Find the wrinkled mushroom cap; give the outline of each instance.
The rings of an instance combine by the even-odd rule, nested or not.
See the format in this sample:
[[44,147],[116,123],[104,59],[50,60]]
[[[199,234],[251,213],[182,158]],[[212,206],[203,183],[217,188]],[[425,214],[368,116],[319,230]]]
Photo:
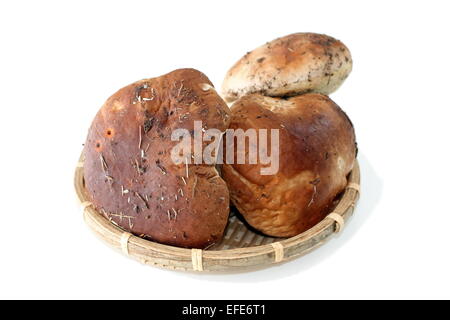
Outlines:
[[269,166],[259,159],[257,164],[223,164],[222,175],[229,188],[232,202],[250,225],[267,235],[281,237],[294,236],[310,228],[324,218],[329,211],[334,199],[347,185],[347,176],[353,168],[356,154],[355,136],[352,124],[344,112],[329,97],[319,94],[306,94],[286,99],[275,98],[255,94],[245,96],[234,103],[231,109],[232,113],[230,129],[279,129],[279,171],[272,175],[261,175],[261,168]]

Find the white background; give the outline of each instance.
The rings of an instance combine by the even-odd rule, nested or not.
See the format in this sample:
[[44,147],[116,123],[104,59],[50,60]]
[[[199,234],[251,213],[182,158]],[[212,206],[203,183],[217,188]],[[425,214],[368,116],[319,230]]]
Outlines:
[[[450,298],[450,224],[449,151],[450,17],[446,1],[375,1],[371,3],[360,1],[261,1],[157,1],[72,1],[2,1],[0,5],[0,277],[0,298],[157,298],[161,299],[202,298],[265,299],[276,298]],[[144,266],[110,249],[94,236],[84,224],[73,188],[73,172],[92,118],[108,96],[123,86],[142,78],[158,76],[180,67],[192,67],[203,71],[219,88],[226,70],[246,52],[279,36],[302,31],[325,33],[342,40],[351,50],[354,61],[353,73],[332,97],[349,115],[356,126],[362,172],[362,195],[354,216],[342,234],[309,255],[290,263],[256,272],[230,275],[185,274]]]

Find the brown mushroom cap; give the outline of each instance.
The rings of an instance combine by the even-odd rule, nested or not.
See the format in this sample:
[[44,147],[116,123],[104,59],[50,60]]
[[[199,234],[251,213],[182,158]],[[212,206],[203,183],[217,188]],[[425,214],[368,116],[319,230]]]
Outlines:
[[175,164],[170,157],[171,150],[178,142],[171,140],[171,133],[178,128],[184,128],[191,132],[194,128],[194,120],[201,120],[205,127],[218,129],[224,131],[228,126],[230,118],[228,107],[216,92],[208,78],[200,72],[193,69],[180,69],[160,77],[138,81],[121,89],[109,98],[97,114],[90,128],[84,149],[85,161],[84,168],[86,188],[92,202],[106,217],[125,230],[158,242],[183,247],[203,248],[219,240],[222,236],[228,219],[229,209],[229,193],[225,182],[219,177],[214,165]]
[[352,170],[356,154],[354,128],[346,115],[329,97],[319,94],[306,94],[286,99],[268,97],[256,94],[246,96],[235,102],[231,109],[232,115],[230,129],[279,129],[279,172],[273,175],[262,175],[260,169],[264,166],[259,162],[255,164],[223,164],[222,175],[229,188],[232,202],[250,225],[264,233],[271,236],[284,237],[294,236],[310,228],[320,221],[328,213],[334,199],[346,186],[348,173]]
[[348,76],[352,68],[352,59],[349,51],[343,43],[326,35],[311,33],[295,33],[272,41],[248,53],[237,62],[227,73],[222,86],[222,94],[227,102],[231,102],[247,94],[256,93],[271,96],[291,96],[311,92],[321,93],[327,95],[335,91]]

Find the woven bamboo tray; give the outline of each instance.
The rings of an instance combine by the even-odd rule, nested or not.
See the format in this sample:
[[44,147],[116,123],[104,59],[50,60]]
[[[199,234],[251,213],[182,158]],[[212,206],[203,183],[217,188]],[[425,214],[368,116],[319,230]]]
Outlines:
[[75,172],[75,189],[82,206],[85,221],[95,234],[112,247],[120,250],[125,254],[145,264],[157,266],[174,270],[193,271],[228,272],[239,272],[259,269],[300,257],[325,243],[334,233],[342,231],[345,223],[353,213],[356,202],[359,196],[360,171],[357,161],[349,177],[349,182],[345,190],[336,201],[336,206],[326,218],[310,229],[294,237],[281,239],[264,236],[251,230],[235,215],[231,215],[224,237],[221,242],[205,250],[180,248],[161,244],[146,240],[130,234],[109,222],[104,216],[93,208],[87,197],[84,184],[83,167],[82,157]]

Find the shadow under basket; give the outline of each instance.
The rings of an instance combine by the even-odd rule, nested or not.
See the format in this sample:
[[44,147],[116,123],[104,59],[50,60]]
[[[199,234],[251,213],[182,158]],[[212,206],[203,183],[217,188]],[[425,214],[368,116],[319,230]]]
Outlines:
[[174,270],[206,272],[242,272],[260,269],[303,256],[324,243],[336,233],[342,231],[345,223],[351,216],[359,196],[360,173],[358,162],[355,162],[355,166],[348,178],[348,184],[345,190],[336,201],[335,207],[327,217],[310,229],[296,236],[288,238],[275,238],[262,235],[250,228],[235,215],[231,214],[222,241],[205,250],[181,248],[162,244],[143,239],[127,232],[113,224],[94,208],[90,202],[85,189],[82,156],[75,172],[75,189],[82,206],[85,222],[99,238],[111,246],[122,251],[126,255],[146,264]]

